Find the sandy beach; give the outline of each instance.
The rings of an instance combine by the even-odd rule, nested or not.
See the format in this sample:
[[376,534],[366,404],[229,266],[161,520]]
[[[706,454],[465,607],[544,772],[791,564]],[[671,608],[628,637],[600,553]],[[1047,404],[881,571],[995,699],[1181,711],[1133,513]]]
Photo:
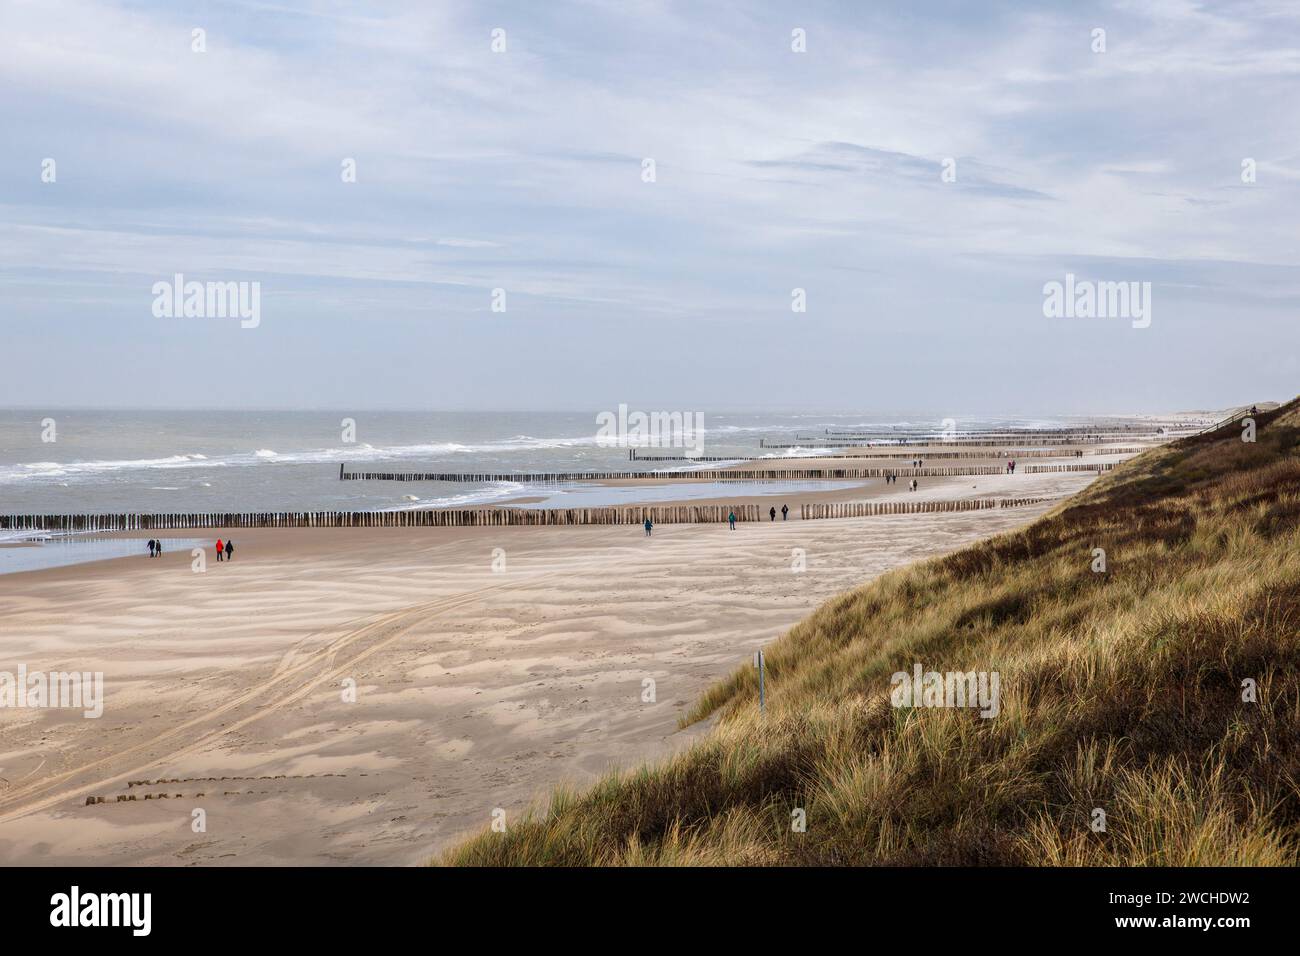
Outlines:
[[[509,821],[558,782],[582,785],[610,768],[666,754],[703,728],[678,731],[677,721],[697,695],[827,598],[897,567],[1027,523],[1051,503],[1003,511],[755,524],[661,526],[649,540],[635,527],[255,530],[238,532],[236,560],[193,572],[187,551],[0,576],[0,597],[6,608],[6,667],[104,672],[106,705],[99,720],[58,709],[0,710],[0,861],[11,864],[415,864],[504,810]],[[932,480],[910,496],[994,493],[1065,495],[1084,486],[1092,476],[1069,474]],[[194,832],[197,809],[204,811],[206,832]],[[806,571],[795,572],[797,548],[805,555]]]

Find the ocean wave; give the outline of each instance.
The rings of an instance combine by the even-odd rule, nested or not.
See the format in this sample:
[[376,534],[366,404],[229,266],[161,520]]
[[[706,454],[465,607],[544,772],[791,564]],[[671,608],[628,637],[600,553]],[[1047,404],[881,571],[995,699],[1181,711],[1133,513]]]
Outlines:
[[99,460],[64,462],[35,462],[0,466],[0,483],[34,479],[58,479],[99,475],[122,471],[154,469],[178,469],[190,467],[211,467],[221,462],[211,462],[201,455],[175,455],[159,458],[114,460]]
[[292,451],[258,448],[250,452],[211,456],[200,453],[191,453],[149,458],[88,460],[61,462],[45,461],[0,465],[0,483],[76,478],[104,477],[123,472],[178,469],[248,467],[271,464],[319,464],[360,463],[399,460],[433,460],[466,456],[503,454],[598,446],[595,433],[585,436],[542,438],[519,434],[509,439],[470,443],[447,441],[378,446],[365,443]]
[[[460,494],[424,499],[415,498],[415,501],[389,510],[421,510],[462,507],[468,505],[491,503],[506,498],[522,496],[528,492],[528,486],[514,482],[498,482],[481,489]],[[408,502],[415,496],[406,495]]]

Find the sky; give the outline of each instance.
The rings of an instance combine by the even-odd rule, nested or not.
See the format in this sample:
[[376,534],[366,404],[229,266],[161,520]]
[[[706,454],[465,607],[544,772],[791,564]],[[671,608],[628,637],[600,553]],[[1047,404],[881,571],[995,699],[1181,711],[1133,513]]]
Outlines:
[[[218,408],[645,409],[922,410],[944,415],[1173,411],[1288,399],[1300,391],[1300,139],[1300,5],[1288,0],[1111,3],[643,2],[116,2],[3,0],[0,28],[0,406]],[[1046,316],[1044,287],[1070,273],[1080,282],[1150,282],[1150,318]],[[180,273],[189,281],[258,283],[256,327],[226,316],[156,316],[154,286]]]

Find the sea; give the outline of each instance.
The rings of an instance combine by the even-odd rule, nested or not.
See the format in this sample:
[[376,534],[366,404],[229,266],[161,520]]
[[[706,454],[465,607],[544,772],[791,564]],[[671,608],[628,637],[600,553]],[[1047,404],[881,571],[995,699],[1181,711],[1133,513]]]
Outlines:
[[[611,443],[593,412],[258,411],[54,410],[0,409],[0,514],[350,510],[467,507],[531,498],[530,506],[572,507],[716,497],[720,490],[712,482],[663,482],[652,490],[572,484],[531,485],[523,481],[437,482],[339,481],[339,469],[503,474],[593,471],[691,471],[756,457],[770,459],[831,454],[834,449],[818,442],[829,431],[897,429],[941,432],[944,422],[927,415],[698,412],[686,420],[702,423],[698,448],[640,447],[637,454],[679,456],[698,453],[724,461],[629,461],[628,447]],[[986,418],[959,422],[961,431],[1005,427],[1047,427],[1070,422],[1065,418]],[[757,482],[745,488],[728,481],[729,493],[751,495],[821,489],[817,482],[795,490],[788,484]],[[761,449],[760,441],[797,448]]]

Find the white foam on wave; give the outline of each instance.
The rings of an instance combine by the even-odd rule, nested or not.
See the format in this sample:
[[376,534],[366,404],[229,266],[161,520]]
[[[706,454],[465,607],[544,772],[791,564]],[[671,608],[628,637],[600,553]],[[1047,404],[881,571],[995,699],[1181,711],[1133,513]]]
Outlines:
[[214,464],[201,455],[184,454],[158,458],[78,461],[68,462],[38,462],[17,464],[0,467],[0,483],[33,479],[52,479],[73,478],[109,474],[120,471],[154,469],[176,469],[192,467],[210,467]]
[[453,441],[432,442],[377,447],[367,443],[283,452],[268,448],[260,448],[253,451],[212,457],[199,453],[192,453],[152,458],[89,460],[65,462],[43,461],[0,466],[0,483],[111,476],[115,473],[161,469],[248,467],[267,464],[329,464],[411,459],[435,460],[440,458],[466,455],[493,454],[595,446],[598,441],[593,435],[562,438],[537,438],[525,435],[517,435],[509,439],[466,444]]
[[[415,499],[414,503],[408,504],[392,510],[422,510],[442,508],[454,508],[477,504],[483,504],[521,495],[529,490],[526,485],[515,482],[497,482],[482,489],[461,494],[425,499]],[[408,501],[413,497],[408,495]]]

